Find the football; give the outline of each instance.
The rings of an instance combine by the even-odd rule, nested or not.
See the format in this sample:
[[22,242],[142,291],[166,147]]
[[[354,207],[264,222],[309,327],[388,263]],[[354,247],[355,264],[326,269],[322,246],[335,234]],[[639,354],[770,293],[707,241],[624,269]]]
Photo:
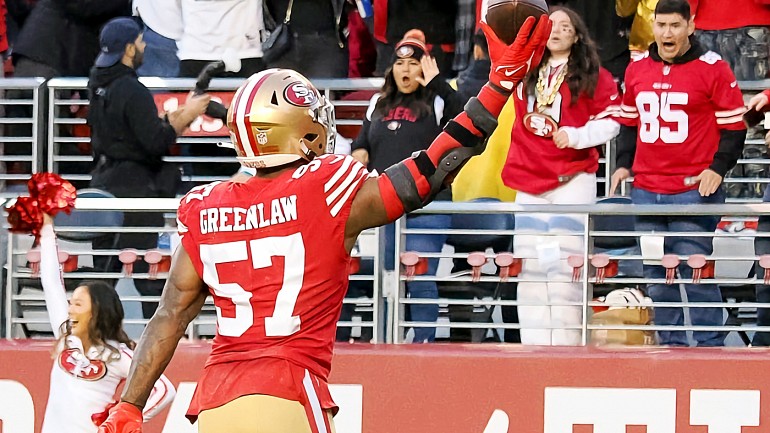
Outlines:
[[500,39],[506,44],[511,44],[515,39],[520,28],[528,17],[532,16],[537,18],[544,14],[548,14],[548,6],[545,0],[489,0],[486,18],[486,22]]

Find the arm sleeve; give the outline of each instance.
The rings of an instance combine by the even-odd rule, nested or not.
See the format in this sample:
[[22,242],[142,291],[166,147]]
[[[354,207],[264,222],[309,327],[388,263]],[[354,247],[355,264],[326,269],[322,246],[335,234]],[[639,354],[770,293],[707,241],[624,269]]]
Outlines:
[[165,155],[170,147],[176,142],[176,133],[172,125],[165,119],[159,117],[157,108],[150,92],[144,86],[139,85],[127,95],[128,101],[126,108],[127,123],[137,138],[140,144],[149,156],[161,157]]
[[709,168],[721,176],[724,177],[728,171],[735,166],[742,153],[747,133],[746,129],[740,130],[725,130],[720,130],[720,140],[717,152],[715,154],[712,163]]
[[720,138],[719,145],[709,168],[724,177],[727,172],[734,167],[742,152],[747,132],[743,117],[745,110],[742,93],[737,84],[737,80],[726,62],[719,60],[716,64],[711,99],[715,114],[717,126],[720,130]]
[[444,100],[444,111],[442,120],[442,124],[446,123],[447,120],[453,118],[461,112],[462,112],[467,99],[463,97],[461,93],[452,88],[448,82],[440,77],[436,77],[427,84],[427,89],[431,90]]
[[739,130],[745,130],[746,126],[743,120],[743,115],[746,111],[741,90],[733,73],[729,66],[726,62],[719,60],[715,66],[714,80],[712,84],[711,101],[716,118],[717,125],[720,129]]
[[583,149],[604,144],[619,134],[620,124],[611,117],[617,117],[620,112],[620,95],[616,83],[608,71],[602,68],[599,73],[597,87],[591,100],[591,119],[583,127],[564,127],[569,136],[570,148]]
[[632,127],[622,125],[621,124],[617,142],[616,155],[616,167],[631,169],[634,160],[637,142],[637,135],[638,129],[636,126]]
[[49,320],[54,333],[55,339],[60,337],[59,329],[62,324],[68,318],[68,303],[62,278],[61,269],[58,259],[58,254],[55,234],[52,225],[44,225],[41,232],[40,245],[40,251],[41,255],[40,264],[40,273]]
[[611,115],[616,121],[623,125],[636,128],[639,123],[639,113],[636,104],[636,94],[633,81],[633,74],[632,70],[634,65],[633,63],[626,69],[625,80],[625,92],[622,96],[619,110],[614,111]]
[[570,148],[583,149],[604,144],[619,134],[621,124],[612,119],[608,118],[591,120],[582,127],[567,127],[561,128],[566,131],[569,136]]

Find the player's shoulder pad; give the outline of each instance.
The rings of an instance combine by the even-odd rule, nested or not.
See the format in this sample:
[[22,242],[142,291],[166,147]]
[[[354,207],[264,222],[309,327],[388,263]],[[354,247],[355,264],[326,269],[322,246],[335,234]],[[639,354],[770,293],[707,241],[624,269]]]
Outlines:
[[311,161],[297,168],[292,175],[293,179],[311,178],[317,181],[328,181],[335,182],[348,176],[353,177],[364,172],[368,173],[365,166],[350,155],[334,154],[326,154],[315,158]]
[[699,61],[700,60],[710,65],[714,65],[715,64],[723,58],[721,56],[715,52],[711,51],[707,51],[707,52],[699,57]]
[[365,179],[373,175],[359,162],[349,155],[328,154],[316,158],[308,163],[297,168],[292,175],[292,179],[302,182],[310,182],[329,207],[332,216],[336,216],[345,205],[350,203]]

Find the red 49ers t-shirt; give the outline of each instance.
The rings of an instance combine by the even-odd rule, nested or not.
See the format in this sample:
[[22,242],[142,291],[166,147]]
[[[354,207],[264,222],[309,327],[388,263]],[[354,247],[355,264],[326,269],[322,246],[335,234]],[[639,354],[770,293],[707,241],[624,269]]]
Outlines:
[[653,60],[649,55],[629,65],[625,81],[626,89],[618,121],[628,126],[638,127],[637,145],[633,166],[634,186],[656,193],[671,194],[697,189],[698,185],[685,185],[685,179],[699,174],[711,165],[719,145],[721,129],[736,130],[746,129],[741,116],[745,112],[742,95],[735,78],[727,63],[717,53],[707,52],[698,58],[684,63],[670,64]]
[[202,410],[220,406],[242,395],[265,394],[303,402],[314,399],[325,409],[334,407],[326,385],[330,368],[337,321],[348,284],[348,268],[350,257],[344,246],[345,228],[353,199],[370,173],[350,156],[326,155],[273,179],[252,178],[245,183],[219,182],[192,189],[181,201],[178,213],[181,242],[201,278],[209,286],[217,312],[217,331],[210,354],[187,415],[194,417]]

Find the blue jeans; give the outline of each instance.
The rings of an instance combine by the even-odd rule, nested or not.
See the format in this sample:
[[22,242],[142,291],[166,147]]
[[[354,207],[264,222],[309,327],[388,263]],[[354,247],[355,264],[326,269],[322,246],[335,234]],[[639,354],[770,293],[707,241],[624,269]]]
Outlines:
[[145,25],[143,39],[146,44],[143,63],[137,70],[138,76],[151,76],[173,78],[179,76],[179,69],[180,61],[177,56],[177,45],[175,40],[162,36]]
[[[636,230],[647,232],[653,231],[660,232],[670,231],[683,232],[714,232],[719,221],[719,216],[701,215],[688,215],[684,216],[636,216]],[[632,190],[631,197],[634,204],[715,204],[724,203],[725,197],[721,187],[716,193],[702,198],[697,190],[676,194],[659,194],[636,188]],[[712,237],[672,237],[666,236],[664,247],[665,253],[686,256],[697,254],[711,255],[713,249]],[[713,284],[684,284],[689,302],[722,302],[721,292],[718,286]],[[723,308],[690,308],[691,323],[695,326],[720,326],[724,324]],[[650,284],[647,288],[648,294],[655,302],[682,302],[678,285]],[[659,325],[683,325],[684,314],[682,308],[661,308],[655,307],[655,323]],[[692,333],[699,346],[723,346],[726,332],[708,331],[700,331]],[[659,331],[660,343],[665,345],[688,346],[686,331]],[[665,279],[665,270],[662,266],[644,265],[644,278]],[[684,262],[677,268],[682,279],[692,278],[692,269]]]
[[[411,251],[437,253],[441,251],[446,240],[447,234],[433,234],[429,235],[407,235],[404,251]],[[407,227],[418,229],[449,229],[451,222],[450,215],[425,214],[421,215],[407,216]],[[406,290],[409,297],[416,299],[438,299],[438,289],[435,281],[411,281],[406,283]],[[412,322],[437,322],[439,310],[438,304],[410,304],[409,309]],[[395,250],[395,224],[388,224],[383,231],[385,238],[385,268],[389,270],[394,269]],[[414,342],[418,343],[435,341],[435,328],[418,327],[414,329]],[[428,259],[428,269],[426,275],[436,275],[439,259]]]

